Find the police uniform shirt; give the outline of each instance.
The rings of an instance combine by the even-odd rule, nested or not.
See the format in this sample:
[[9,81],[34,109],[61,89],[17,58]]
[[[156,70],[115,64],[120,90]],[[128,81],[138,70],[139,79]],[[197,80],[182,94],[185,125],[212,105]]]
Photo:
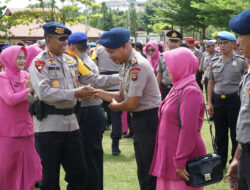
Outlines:
[[157,72],[162,73],[162,79],[161,83],[164,85],[172,85],[172,82],[169,78],[169,76],[167,70],[167,66],[163,56],[163,54],[161,54],[158,66],[157,67]]
[[[35,96],[48,105],[52,105],[59,109],[63,109],[74,108],[76,101],[74,98],[75,94],[74,90],[78,85],[78,81],[77,62],[70,56],[66,54],[63,54],[59,56],[54,55],[51,51],[45,50],[38,55],[33,61],[30,67],[30,80],[35,91]],[[73,131],[79,129],[78,123],[75,114],[66,116],[60,115],[49,115],[41,121],[37,120],[36,116],[33,117],[34,125],[35,132],[63,131]]]
[[159,106],[161,102],[161,96],[159,88],[152,67],[148,61],[148,60],[143,57],[139,52],[137,52],[133,49],[130,56],[127,64],[123,63],[121,64],[120,71],[121,84],[120,85],[120,90],[124,95],[124,99],[126,100],[130,97],[139,97],[139,101],[138,105],[135,110],[132,110],[135,112],[147,110],[154,108],[159,107]]
[[191,50],[198,59],[200,60],[202,56],[202,53],[199,49],[195,48],[193,49],[191,49]]
[[250,71],[248,71],[248,72],[245,76],[244,74],[242,86],[240,93],[241,105],[238,117],[237,123],[236,138],[239,143],[245,143],[243,144],[250,143],[250,120],[249,116],[250,110]]
[[[88,75],[82,76],[81,75],[79,79],[80,85],[87,85],[89,84],[94,87],[103,89],[108,88],[112,86],[116,86],[119,85],[120,80],[119,79],[119,74],[107,75],[99,75],[99,71],[97,66],[93,60],[89,57],[87,53],[84,53],[80,58],[82,59],[84,63],[91,71],[92,72]],[[85,107],[89,106],[100,105],[102,102],[102,100],[98,98],[97,99],[91,100],[84,100],[81,102],[81,106]]]
[[244,58],[234,54],[228,61],[225,61],[222,56],[216,57],[212,59],[211,64],[209,71],[208,78],[210,80],[214,80],[215,84],[214,88],[214,92],[217,94],[229,94],[237,92],[239,90],[239,86],[243,73],[247,70],[247,66],[246,62]]

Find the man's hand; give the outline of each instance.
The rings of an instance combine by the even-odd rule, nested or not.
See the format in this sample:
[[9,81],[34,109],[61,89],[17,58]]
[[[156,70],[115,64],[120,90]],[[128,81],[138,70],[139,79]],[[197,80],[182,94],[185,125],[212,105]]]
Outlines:
[[231,188],[234,190],[238,190],[238,176],[237,178],[238,170],[238,160],[234,159],[233,160],[229,166],[228,170],[227,171],[226,175],[228,179],[230,187]]
[[187,169],[176,169],[176,173],[183,179],[186,181],[189,181],[189,175],[187,171],[185,170]]
[[95,89],[89,85],[85,86],[83,86],[76,89],[75,90],[75,97],[78,98],[82,99],[83,100],[92,100],[96,98],[95,91]]
[[25,80],[25,84],[27,89],[29,90],[30,94],[34,94],[34,90],[30,81],[31,80]]
[[204,87],[205,84],[205,78],[202,78],[201,83]]
[[207,110],[210,117],[213,117],[214,111],[213,105],[210,103],[208,103]]
[[112,99],[112,100],[108,107],[113,111],[115,111],[113,112],[119,111],[118,106],[117,108],[118,102],[114,99]]

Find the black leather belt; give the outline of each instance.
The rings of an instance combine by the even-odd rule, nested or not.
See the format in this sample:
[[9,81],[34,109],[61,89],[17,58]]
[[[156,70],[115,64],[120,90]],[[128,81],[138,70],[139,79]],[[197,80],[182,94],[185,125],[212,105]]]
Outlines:
[[233,98],[231,97],[239,96],[238,93],[239,92],[234,92],[236,93],[226,94],[218,94],[214,93],[214,96],[219,98],[222,99]]
[[150,116],[154,113],[157,112],[158,114],[158,107],[156,108],[154,108],[147,110],[136,112],[130,112],[131,116],[134,117]]
[[105,72],[100,72],[101,75],[106,75],[119,74],[119,72],[117,71],[107,71]]
[[58,109],[51,105],[45,104],[43,104],[43,106],[44,114],[51,115],[63,115],[65,116],[70,115],[74,113],[74,108],[62,109]]
[[239,145],[242,150],[242,151],[250,153],[250,144],[244,144],[240,143]]

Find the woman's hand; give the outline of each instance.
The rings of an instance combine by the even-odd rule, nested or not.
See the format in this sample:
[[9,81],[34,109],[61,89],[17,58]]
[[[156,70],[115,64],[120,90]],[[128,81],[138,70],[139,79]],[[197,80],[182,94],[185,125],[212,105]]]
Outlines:
[[176,173],[183,179],[186,181],[189,181],[189,175],[187,171],[185,170],[187,169],[176,169]]
[[32,95],[33,93],[34,95],[34,90],[30,81],[31,80],[26,80],[25,83],[26,87]]

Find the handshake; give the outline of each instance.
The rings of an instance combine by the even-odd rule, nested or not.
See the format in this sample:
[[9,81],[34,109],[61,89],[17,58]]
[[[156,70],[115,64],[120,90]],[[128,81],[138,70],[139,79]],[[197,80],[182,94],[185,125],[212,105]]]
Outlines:
[[84,86],[80,87],[79,87],[75,89],[75,98],[78,98],[82,100],[92,100],[96,98],[97,98],[97,96],[96,89],[89,85]]

